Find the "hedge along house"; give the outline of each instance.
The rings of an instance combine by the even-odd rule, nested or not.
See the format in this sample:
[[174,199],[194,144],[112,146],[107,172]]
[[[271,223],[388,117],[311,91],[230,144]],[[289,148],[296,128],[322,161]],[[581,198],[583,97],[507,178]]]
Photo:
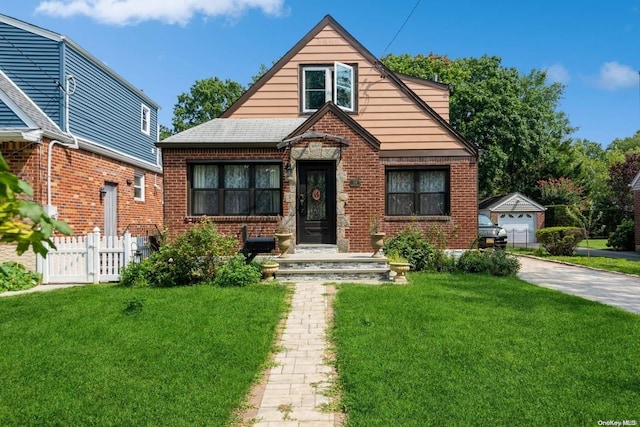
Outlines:
[[391,72],[330,16],[326,16],[219,118],[172,136],[157,144],[163,151],[165,224],[172,233],[179,233],[206,216],[215,222],[220,231],[240,236],[241,227],[246,224],[250,236],[273,235],[278,217],[282,216],[293,234],[294,245],[317,244],[336,245],[340,252],[365,252],[370,250],[370,220],[376,217],[387,237],[409,225],[424,227],[437,226],[453,237],[449,242],[450,248],[467,248],[477,235],[477,178],[478,150],[449,125],[449,88],[441,84]]
[[[139,223],[162,227],[162,173],[158,150],[154,144],[158,140],[157,123],[158,105],[141,91],[74,42],[62,35],[4,15],[0,15],[0,149],[11,171],[34,188],[34,200],[44,206],[49,214],[67,222],[72,228],[75,235],[85,235],[98,226],[104,236],[121,235],[130,224]],[[0,261],[15,256],[15,246],[0,248]],[[20,261],[29,267],[35,263],[21,257]]]

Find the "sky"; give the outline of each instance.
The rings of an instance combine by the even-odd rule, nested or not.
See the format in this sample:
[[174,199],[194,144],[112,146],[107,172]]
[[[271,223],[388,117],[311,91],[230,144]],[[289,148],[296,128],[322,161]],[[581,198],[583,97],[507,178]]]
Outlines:
[[613,139],[633,136],[640,128],[640,0],[585,0],[581,2],[542,0],[534,2],[460,0],[455,2],[419,0],[104,0],[0,0],[1,13],[67,36],[161,105],[158,121],[169,128],[178,95],[187,92],[196,81],[213,77],[233,80],[246,86],[263,64],[269,66],[279,59],[327,14],[331,15],[353,36],[378,58],[386,54],[440,54],[453,59],[486,55],[502,57],[502,66],[514,67],[524,74],[534,70],[547,70],[549,81],[565,84],[564,95],[557,109],[566,113],[572,126],[579,129],[570,137],[588,139],[606,147]]

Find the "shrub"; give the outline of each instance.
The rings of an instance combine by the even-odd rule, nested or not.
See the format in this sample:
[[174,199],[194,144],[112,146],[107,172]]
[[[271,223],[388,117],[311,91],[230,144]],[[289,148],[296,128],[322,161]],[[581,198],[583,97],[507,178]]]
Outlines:
[[400,231],[400,232],[384,242],[383,248],[385,253],[390,253],[394,252],[407,260],[412,266],[415,271],[422,271],[430,269],[435,269],[434,260],[435,247],[430,243],[419,229],[415,228],[407,228]]
[[615,231],[610,234],[606,246],[611,247],[615,250],[628,250],[626,251],[634,250],[635,243],[634,226],[634,221],[630,219],[625,219],[617,226]]
[[472,249],[463,253],[458,260],[457,265],[458,271],[469,273],[488,273],[495,276],[512,276],[516,275],[520,268],[520,261],[514,256],[501,249],[488,249],[481,251]]
[[517,257],[507,253],[505,250],[488,250],[484,252],[488,255],[490,260],[489,267],[489,272],[495,276],[515,276],[520,268],[520,263]]
[[550,255],[559,256],[573,256],[578,243],[584,239],[585,235],[582,229],[575,227],[550,227],[537,230],[535,234],[539,242],[547,251]]
[[488,256],[487,256],[482,252],[476,249],[470,249],[472,250],[465,251],[460,257],[457,262],[457,269],[462,272],[469,273],[484,273],[489,271],[489,265],[490,261]]
[[149,286],[153,279],[153,271],[152,269],[153,265],[151,259],[147,258],[138,263],[130,263],[121,270],[120,277],[120,284],[125,287],[145,287]]
[[31,288],[40,284],[42,279],[40,274],[28,271],[23,265],[12,261],[1,263],[0,268],[0,292],[7,291],[25,290]]
[[261,270],[259,264],[255,263],[246,264],[245,259],[242,255],[236,255],[230,258],[229,258],[220,266],[212,283],[216,286],[225,287],[242,287],[258,283],[261,278]]
[[152,286],[150,287],[166,287],[191,285],[207,281],[213,281],[217,270],[222,263],[225,257],[237,254],[237,240],[233,237],[224,236],[217,231],[214,224],[210,220],[205,220],[201,223],[196,225],[167,244],[161,245],[157,251],[151,253],[150,257],[144,260],[139,264],[130,264],[121,271],[121,285],[129,287]]

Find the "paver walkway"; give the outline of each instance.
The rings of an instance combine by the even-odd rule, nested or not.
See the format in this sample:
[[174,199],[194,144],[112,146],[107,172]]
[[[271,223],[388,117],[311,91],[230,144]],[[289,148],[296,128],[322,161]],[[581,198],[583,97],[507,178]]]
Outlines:
[[528,282],[578,296],[590,300],[614,306],[640,315],[640,278],[616,273],[590,269],[585,267],[573,266],[526,257],[520,257],[521,267],[518,277]]
[[333,368],[327,364],[327,345],[326,332],[331,311],[327,288],[320,282],[297,282],[295,286],[291,309],[279,345],[281,350],[275,356],[276,365],[270,369],[267,382],[255,418],[255,427],[296,427],[300,426],[319,427],[339,425],[339,416],[322,409],[322,405],[327,405],[331,400],[323,394],[330,386],[335,374]]

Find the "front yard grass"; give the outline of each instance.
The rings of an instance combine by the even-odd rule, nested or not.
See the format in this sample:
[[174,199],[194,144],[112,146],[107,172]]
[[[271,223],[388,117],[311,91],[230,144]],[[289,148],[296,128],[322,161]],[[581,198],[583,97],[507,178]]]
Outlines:
[[260,373],[272,348],[278,322],[286,311],[288,290],[284,286],[264,285],[242,288],[217,288],[206,286],[148,289],[133,289],[107,285],[98,285],[0,299],[0,425],[49,426],[108,426],[157,426],[228,425],[232,420],[235,411],[242,403],[252,383]]
[[604,250],[612,250],[612,248],[606,246],[608,239],[589,239],[588,241],[586,240],[582,240],[578,245],[579,247],[595,249]]
[[408,286],[380,286],[342,285],[336,297],[333,336],[337,351],[337,367],[349,426],[498,425],[596,425],[599,420],[640,420],[640,317],[614,308],[525,283],[519,279],[472,275],[413,273]]

